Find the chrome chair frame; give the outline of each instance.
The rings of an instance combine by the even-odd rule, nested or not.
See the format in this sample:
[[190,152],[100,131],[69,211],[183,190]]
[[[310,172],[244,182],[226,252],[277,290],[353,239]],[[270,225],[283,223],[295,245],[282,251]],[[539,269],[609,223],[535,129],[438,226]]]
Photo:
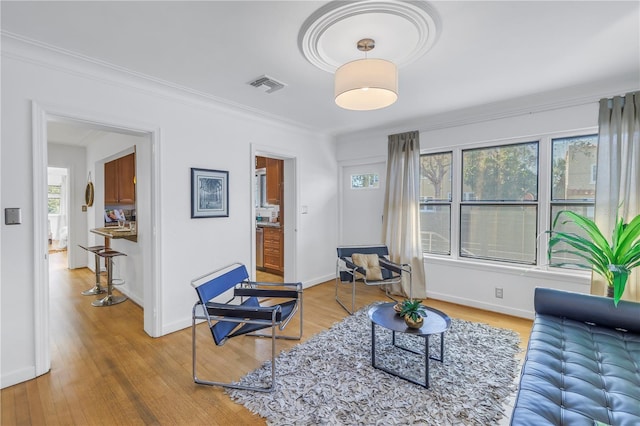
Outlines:
[[[300,340],[303,332],[303,305],[302,301],[303,291],[302,283],[270,283],[250,281],[245,266],[240,263],[234,263],[201,276],[191,281],[191,285],[196,289],[199,299],[194,305],[192,311],[192,370],[194,382],[198,384],[264,392],[270,392],[275,389],[276,367],[276,339]],[[197,321],[205,320],[211,331],[215,344],[221,346],[230,338],[243,335],[258,337],[266,337],[271,339],[271,380],[269,386],[250,386],[202,379],[198,377],[196,370],[197,358],[196,331]],[[297,335],[276,335],[276,327],[281,331],[285,328],[299,310],[299,331]],[[284,303],[261,307],[259,300],[264,298],[282,298],[291,299]],[[215,302],[211,300],[232,290],[234,295],[224,303]],[[260,334],[254,332],[266,328],[271,328],[271,334]],[[215,329],[219,323],[221,329]],[[278,290],[274,287],[285,287]]]
[[[336,275],[335,294],[336,301],[350,314],[355,313],[356,282],[361,281],[366,285],[373,286],[402,283],[402,274],[409,274],[410,290],[409,298],[412,298],[412,285],[411,264],[398,264],[388,259],[389,253],[386,245],[351,245],[337,247]],[[377,254],[379,263],[383,273],[383,280],[370,280],[366,278],[366,269],[356,265],[351,260],[351,255],[355,253],[370,254]],[[339,296],[339,288],[341,284],[351,284],[351,309],[348,308]],[[387,287],[385,287],[385,295],[397,303],[397,301],[389,292]]]
[[87,290],[81,292],[81,294],[85,296],[92,295],[96,295],[106,293],[106,291],[101,285],[100,273],[101,273],[100,259],[99,252],[104,250],[107,248],[103,245],[93,246],[89,246],[77,245],[81,248],[85,250],[94,254],[95,270],[94,269],[95,279],[95,283],[93,287]]

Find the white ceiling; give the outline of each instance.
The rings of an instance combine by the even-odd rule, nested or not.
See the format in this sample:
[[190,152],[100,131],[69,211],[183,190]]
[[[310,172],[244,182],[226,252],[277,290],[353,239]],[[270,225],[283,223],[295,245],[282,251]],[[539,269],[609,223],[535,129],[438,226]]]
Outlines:
[[[335,135],[376,127],[386,127],[485,105],[541,104],[594,95],[614,95],[619,93],[601,93],[614,82],[626,89],[640,89],[640,1],[435,1],[429,3],[439,16],[441,26],[438,39],[428,52],[399,69],[399,101],[388,108],[366,112],[341,110],[333,102],[333,75],[314,66],[302,54],[298,40],[303,23],[327,1],[138,1],[75,1],[63,2],[1,1],[3,33],[37,41],[105,62],[183,87],[230,105]],[[264,74],[285,83],[285,88],[270,94],[246,83]],[[359,35],[358,29],[349,28],[349,38],[382,37],[384,33]],[[355,46],[356,40],[344,39],[345,46]],[[353,48],[353,59],[360,59],[362,54]]]

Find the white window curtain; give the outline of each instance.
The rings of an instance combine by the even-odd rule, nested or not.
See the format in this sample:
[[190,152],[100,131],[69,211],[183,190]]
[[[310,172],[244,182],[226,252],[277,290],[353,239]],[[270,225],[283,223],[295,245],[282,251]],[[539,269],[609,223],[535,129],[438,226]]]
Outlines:
[[[599,130],[595,208],[595,221],[600,229],[609,231],[609,238],[618,214],[626,223],[640,213],[640,95],[639,91],[608,99],[601,99],[599,113]],[[640,268],[635,268],[629,277],[622,299],[640,301]],[[606,295],[606,282],[597,274],[592,275],[591,294]]]
[[412,269],[412,283],[405,277],[401,285],[396,285],[389,289],[391,293],[421,299],[426,298],[426,286],[420,232],[419,191],[420,176],[419,171],[420,157],[419,132],[415,131],[389,136],[387,167],[387,180],[385,196],[383,223],[383,240],[389,249],[391,260],[397,263],[410,264]]

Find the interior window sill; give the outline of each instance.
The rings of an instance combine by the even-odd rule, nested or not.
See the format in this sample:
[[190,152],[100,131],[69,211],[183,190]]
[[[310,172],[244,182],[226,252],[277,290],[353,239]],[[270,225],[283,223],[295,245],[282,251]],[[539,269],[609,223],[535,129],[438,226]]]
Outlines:
[[456,258],[444,256],[425,254],[423,258],[425,264],[436,264],[459,267],[483,271],[496,272],[520,276],[538,277],[547,280],[557,279],[566,282],[585,285],[590,285],[591,272],[585,270],[565,269],[536,265],[503,264],[495,262]]

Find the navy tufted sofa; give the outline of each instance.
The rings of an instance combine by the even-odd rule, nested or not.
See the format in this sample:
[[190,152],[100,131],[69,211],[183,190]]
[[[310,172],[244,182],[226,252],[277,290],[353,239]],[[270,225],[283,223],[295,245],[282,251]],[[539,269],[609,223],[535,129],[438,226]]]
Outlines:
[[616,308],[611,298],[602,297],[538,287],[535,292],[535,307],[536,315],[521,375],[519,389],[511,420],[513,426],[580,425],[640,425],[640,303],[621,301]]

